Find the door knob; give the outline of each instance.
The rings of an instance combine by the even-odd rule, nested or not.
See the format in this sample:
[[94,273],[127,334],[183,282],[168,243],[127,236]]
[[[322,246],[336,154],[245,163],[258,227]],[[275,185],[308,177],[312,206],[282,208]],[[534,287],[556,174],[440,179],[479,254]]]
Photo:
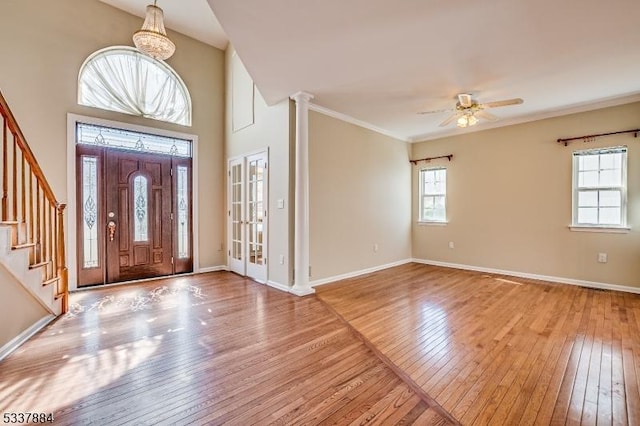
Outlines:
[[110,241],[113,241],[116,229],[116,224],[114,221],[110,221],[108,224],[109,238]]

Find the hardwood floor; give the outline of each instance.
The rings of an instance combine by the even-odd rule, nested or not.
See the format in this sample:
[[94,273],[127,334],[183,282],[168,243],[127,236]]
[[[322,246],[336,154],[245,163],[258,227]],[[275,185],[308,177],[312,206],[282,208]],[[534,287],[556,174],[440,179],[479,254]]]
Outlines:
[[0,413],[23,412],[53,413],[56,425],[193,424],[396,424],[443,425],[452,423],[444,412],[426,402],[371,352],[335,314],[314,296],[299,298],[252,282],[230,273],[219,272],[188,277],[75,293],[71,299],[71,313],[48,326],[0,364]]
[[385,358],[464,425],[564,424],[640,425],[640,295],[608,291],[415,264],[408,264],[317,288],[317,295],[337,312]]

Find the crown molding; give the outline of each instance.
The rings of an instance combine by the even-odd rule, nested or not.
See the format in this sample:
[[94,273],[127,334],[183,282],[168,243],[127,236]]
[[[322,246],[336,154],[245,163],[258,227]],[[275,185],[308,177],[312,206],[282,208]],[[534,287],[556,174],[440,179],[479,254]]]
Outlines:
[[399,135],[382,128],[376,126],[372,124],[355,118],[350,116],[325,107],[310,102],[309,109],[311,110],[340,120],[375,132],[396,139],[406,142],[412,142],[407,137]]

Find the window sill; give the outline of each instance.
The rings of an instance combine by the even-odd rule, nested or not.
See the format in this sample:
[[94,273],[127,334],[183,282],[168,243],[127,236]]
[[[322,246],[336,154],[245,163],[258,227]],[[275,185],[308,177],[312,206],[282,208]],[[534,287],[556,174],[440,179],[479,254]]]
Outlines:
[[608,233],[629,233],[631,228],[627,227],[612,227],[600,226],[570,225],[569,228],[571,231],[578,232],[587,232]]
[[416,223],[420,226],[447,226],[448,222],[449,221],[419,221]]

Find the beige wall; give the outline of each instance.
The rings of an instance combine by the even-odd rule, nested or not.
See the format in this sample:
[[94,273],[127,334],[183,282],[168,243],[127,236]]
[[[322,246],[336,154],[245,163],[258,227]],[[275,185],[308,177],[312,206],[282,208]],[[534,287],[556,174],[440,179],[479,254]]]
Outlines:
[[0,264],[0,312],[2,312],[2,325],[0,328],[0,348],[41,319],[48,315],[48,311],[25,290],[6,269],[3,265]]
[[[409,162],[409,147],[406,143],[316,112],[311,112],[309,117],[310,229],[310,252],[311,282],[411,258],[411,225],[409,220],[411,213],[411,170]],[[374,252],[374,244],[378,244],[378,251]]]
[[[414,144],[412,155],[413,159],[439,155],[454,154],[453,162],[435,162],[429,165],[443,165],[447,167],[447,214],[449,222],[446,226],[427,226],[417,224],[418,206],[418,171],[425,163],[413,167],[413,254],[415,258],[603,283],[640,287],[640,140],[628,135],[603,138],[591,143],[575,142],[566,147],[555,142],[557,138],[638,128],[640,123],[640,103],[626,105]],[[572,152],[576,150],[619,145],[628,145],[628,222],[633,230],[625,234],[574,232],[568,228],[572,215]],[[597,263],[597,255],[601,252],[608,253],[608,264]],[[447,248],[450,241],[454,242],[455,249]]]
[[80,66],[88,55],[99,49],[113,45],[132,45],[131,34],[140,28],[142,19],[118,10],[96,0],[3,0],[0,5],[0,88],[13,111],[58,198],[67,201],[66,162],[66,116],[69,112],[101,118],[194,134],[199,136],[198,178],[199,184],[199,251],[201,268],[225,264],[223,246],[223,203],[224,161],[223,157],[224,107],[224,52],[177,33],[169,32],[177,47],[175,55],[167,61],[184,80],[191,94],[193,105],[193,126],[186,127],[77,105],[77,77]]
[[[226,52],[227,62],[227,105],[225,154],[227,159],[268,148],[269,156],[268,177],[269,181],[268,220],[268,280],[288,287],[291,282],[291,273],[293,262],[289,248],[289,242],[292,231],[290,206],[292,202],[289,183],[290,141],[290,102],[286,100],[269,108],[256,88],[253,104],[254,108],[254,123],[234,132],[232,128],[232,108],[247,110],[247,105],[231,105],[232,99],[231,95],[233,74],[231,71],[232,65],[233,46],[229,46]],[[284,199],[284,209],[277,209],[277,199]],[[283,265],[279,262],[281,254],[285,257]],[[251,102],[251,98],[244,101]]]

